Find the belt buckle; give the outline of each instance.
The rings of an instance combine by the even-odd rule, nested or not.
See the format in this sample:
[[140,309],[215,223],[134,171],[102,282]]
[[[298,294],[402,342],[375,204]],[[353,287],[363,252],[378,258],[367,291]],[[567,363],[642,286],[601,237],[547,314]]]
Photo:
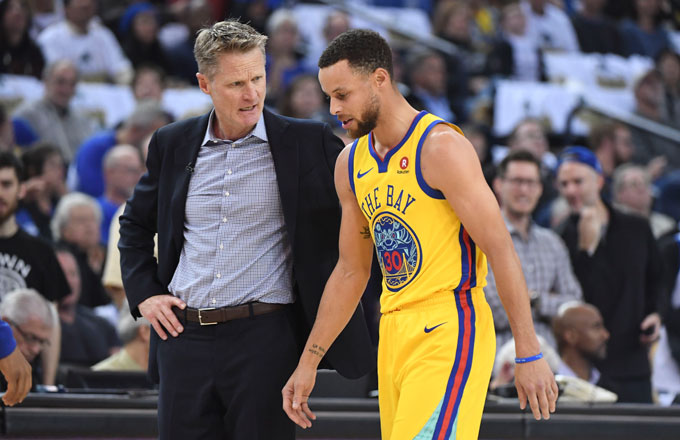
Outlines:
[[218,321],[210,322],[204,322],[201,313],[202,312],[206,311],[215,310],[215,308],[199,308],[198,311],[198,319],[201,326],[212,325],[216,325]]

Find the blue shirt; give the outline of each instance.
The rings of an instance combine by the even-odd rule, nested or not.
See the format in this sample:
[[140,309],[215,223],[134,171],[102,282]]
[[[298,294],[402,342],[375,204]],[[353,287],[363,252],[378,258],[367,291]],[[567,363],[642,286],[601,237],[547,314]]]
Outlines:
[[103,195],[97,198],[97,202],[98,202],[101,208],[102,212],[102,219],[101,226],[100,239],[102,244],[106,244],[108,243],[110,227],[111,221],[119,206],[115,204],[108,199]]
[[68,172],[71,174],[75,171],[75,179],[73,175],[69,176],[69,183],[72,188],[96,198],[102,195],[104,191],[104,183],[102,161],[107,152],[117,144],[115,130],[104,130],[94,135],[85,141],[79,149],[72,165],[73,169]]

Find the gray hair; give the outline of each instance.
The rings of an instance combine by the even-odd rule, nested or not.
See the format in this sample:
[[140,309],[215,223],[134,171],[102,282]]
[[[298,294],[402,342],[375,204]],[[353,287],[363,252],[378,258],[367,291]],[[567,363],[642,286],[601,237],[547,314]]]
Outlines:
[[133,316],[125,311],[122,311],[117,326],[117,331],[121,342],[125,345],[134,340],[138,334],[139,328],[150,325],[149,321],[142,317],[135,320]]
[[159,119],[168,120],[168,116],[160,104],[153,100],[148,99],[138,102],[138,103],[133,111],[124,122],[124,126],[128,127],[131,126],[142,128],[144,129],[149,128],[155,124]]
[[72,69],[76,72],[76,76],[79,80],[80,74],[77,65],[68,59],[59,59],[50,63],[45,66],[42,72],[42,80],[44,81],[51,77],[55,70],[61,67],[68,67]]
[[119,144],[110,149],[105,155],[102,161],[102,168],[105,170],[115,167],[118,163],[119,158],[126,155],[130,154],[134,155],[139,158],[141,163],[141,154],[138,148],[128,144]]
[[46,326],[50,328],[54,327],[56,320],[56,312],[51,304],[41,295],[36,290],[27,288],[20,288],[12,291],[5,295],[0,303],[0,315],[9,319],[19,325],[25,324],[32,318],[37,318]]
[[640,171],[643,175],[647,185],[650,185],[651,181],[650,175],[645,168],[639,165],[630,163],[626,163],[617,167],[614,172],[612,178],[612,194],[615,199],[624,186],[624,181],[626,176],[632,171]]
[[271,14],[266,23],[265,30],[269,36],[270,35],[277,31],[280,26],[285,23],[292,23],[297,29],[299,28],[298,23],[295,16],[290,9],[281,8],[276,10]]
[[79,206],[88,206],[93,209],[98,222],[101,223],[102,217],[102,212],[100,207],[96,200],[90,196],[86,194],[78,192],[73,192],[65,195],[61,198],[54,212],[50,225],[51,231],[55,242],[60,240],[62,231],[70,220],[70,214],[72,209]]
[[194,46],[194,55],[198,66],[198,70],[210,78],[216,72],[218,61],[218,57],[221,53],[230,52],[239,52],[244,53],[256,48],[259,48],[264,55],[266,42],[268,37],[259,33],[253,27],[235,20],[228,20],[218,22],[209,27],[204,28],[199,31]]

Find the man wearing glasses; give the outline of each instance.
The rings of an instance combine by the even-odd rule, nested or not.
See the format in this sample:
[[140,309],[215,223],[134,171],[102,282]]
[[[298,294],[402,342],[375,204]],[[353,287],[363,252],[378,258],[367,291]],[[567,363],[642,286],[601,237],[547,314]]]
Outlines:
[[[0,304],[0,316],[11,328],[17,347],[30,364],[49,346],[49,341],[55,325],[55,320],[50,303],[35,290],[23,288],[14,290],[5,296]],[[33,383],[41,383],[35,377]],[[6,383],[2,383],[3,389],[6,389]]]
[[[567,302],[581,299],[582,291],[572,269],[567,248],[557,234],[550,230],[539,226],[531,219],[542,192],[540,163],[533,152],[525,150],[512,150],[498,166],[497,175],[493,183],[494,191],[501,205],[501,211],[520,261],[531,299],[532,312],[536,333],[544,337],[554,349],[556,345],[551,326],[551,320],[561,305]],[[496,329],[497,347],[501,347],[505,342],[512,338],[508,319],[497,292],[495,278],[491,269],[487,278],[487,285],[484,289],[487,300],[492,310]]]

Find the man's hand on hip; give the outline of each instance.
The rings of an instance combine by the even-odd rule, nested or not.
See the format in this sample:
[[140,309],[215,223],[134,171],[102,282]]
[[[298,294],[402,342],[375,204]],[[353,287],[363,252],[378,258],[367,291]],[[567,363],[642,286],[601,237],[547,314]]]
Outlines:
[[150,297],[140,303],[138,307],[141,315],[149,321],[154,329],[161,339],[166,340],[167,336],[166,331],[168,331],[173,337],[177,337],[184,329],[172,309],[173,305],[183,310],[187,305],[182,300],[174,296],[164,294]]

